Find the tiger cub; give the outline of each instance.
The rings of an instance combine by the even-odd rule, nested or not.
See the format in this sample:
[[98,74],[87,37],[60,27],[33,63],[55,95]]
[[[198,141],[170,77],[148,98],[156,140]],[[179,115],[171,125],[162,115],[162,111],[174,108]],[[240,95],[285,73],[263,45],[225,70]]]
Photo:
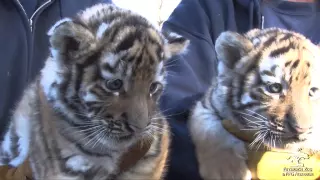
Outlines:
[[303,148],[314,150],[320,150],[320,144],[317,140],[320,136],[320,122],[319,118],[320,101],[319,96],[320,80],[320,49],[305,37],[297,33],[277,28],[271,28],[262,30],[255,29],[243,34],[228,31],[221,34],[216,41],[215,49],[217,54],[218,64],[218,74],[202,99],[196,103],[189,118],[188,125],[192,139],[194,143],[201,176],[205,179],[251,179],[246,162],[246,147],[244,142],[234,136],[223,127],[221,121],[227,118],[244,130],[257,130],[258,134],[250,146],[255,149],[261,142],[264,146],[295,152]]
[[165,173],[170,140],[168,124],[156,105],[165,85],[165,62],[170,57],[184,52],[190,41],[174,33],[161,33],[146,19],[130,11],[108,4],[97,4],[82,11],[72,18],[66,18],[59,21],[48,31],[51,55],[47,59],[38,79],[26,89],[22,98],[15,109],[12,121],[1,145],[1,164],[8,164],[12,166],[18,166],[28,158],[35,180],[51,180],[62,179],[67,180],[134,179],[162,179]]

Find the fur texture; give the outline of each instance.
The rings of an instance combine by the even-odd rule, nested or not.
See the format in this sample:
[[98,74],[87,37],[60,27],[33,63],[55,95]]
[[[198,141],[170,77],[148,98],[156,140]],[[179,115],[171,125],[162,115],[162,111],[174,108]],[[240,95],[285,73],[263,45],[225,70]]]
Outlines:
[[320,49],[302,35],[282,29],[271,28],[263,30],[255,29],[242,35],[232,32],[223,32],[216,41],[216,51],[219,62],[218,75],[213,81],[211,86],[202,100],[196,103],[191,115],[188,126],[194,143],[201,176],[205,179],[251,179],[246,163],[246,148],[244,143],[225,130],[221,124],[221,120],[228,119],[237,124],[241,129],[258,131],[255,141],[249,146],[254,149],[262,143],[269,147],[297,151],[301,148],[320,151],[320,144],[317,139],[320,135],[319,110],[320,106],[319,95],[320,82],[318,78],[320,74]]
[[[11,123],[5,138],[1,145],[1,156],[0,163],[18,166],[29,156],[35,180],[72,179],[78,180],[83,179],[93,180],[100,179],[161,179],[165,172],[170,140],[168,124],[156,105],[165,85],[165,60],[184,51],[189,41],[178,35],[167,33],[161,33],[144,18],[130,11],[121,9],[113,5],[98,4],[78,13],[74,18],[66,18],[57,22],[48,32],[51,52],[39,77],[39,81],[32,83],[26,90],[14,113]],[[150,144],[150,148],[140,160],[125,172],[119,172],[120,159],[138,142],[141,147]]]

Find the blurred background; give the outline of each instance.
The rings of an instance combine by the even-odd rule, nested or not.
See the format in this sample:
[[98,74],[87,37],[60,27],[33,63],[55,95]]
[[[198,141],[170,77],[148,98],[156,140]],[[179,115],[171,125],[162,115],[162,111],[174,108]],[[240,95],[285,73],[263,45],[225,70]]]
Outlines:
[[123,8],[129,9],[140,14],[148,19],[153,23],[159,27],[161,27],[163,22],[167,19],[174,9],[179,3],[182,0],[113,0],[114,3],[119,6]]

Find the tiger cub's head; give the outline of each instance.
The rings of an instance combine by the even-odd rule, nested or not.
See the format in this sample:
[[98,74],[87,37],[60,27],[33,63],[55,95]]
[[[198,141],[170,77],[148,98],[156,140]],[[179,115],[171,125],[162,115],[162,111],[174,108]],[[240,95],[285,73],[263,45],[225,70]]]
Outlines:
[[220,62],[219,67],[219,82],[222,86],[226,104],[231,109],[234,119],[241,124],[247,129],[253,129],[258,130],[257,142],[263,142],[267,145],[274,147],[286,148],[293,147],[301,148],[306,147],[320,150],[320,146],[316,139],[320,137],[320,83],[319,79],[320,75],[320,51],[319,47],[303,36],[294,32],[275,28],[262,30],[254,29],[243,35],[231,32],[224,32],[217,40],[216,46],[217,56]]
[[[47,96],[58,110],[74,125],[88,130],[103,131],[104,137],[119,140],[126,140],[145,131],[152,123],[152,119],[158,120],[156,116],[160,116],[156,105],[166,83],[165,78],[166,74],[165,63],[167,59],[184,51],[189,41],[177,34],[160,32],[144,18],[130,11],[121,9],[113,5],[98,4],[79,13],[73,18],[68,18],[58,21],[49,31],[51,55],[47,61],[45,67],[42,71],[42,85]],[[95,126],[100,128],[91,128]]]

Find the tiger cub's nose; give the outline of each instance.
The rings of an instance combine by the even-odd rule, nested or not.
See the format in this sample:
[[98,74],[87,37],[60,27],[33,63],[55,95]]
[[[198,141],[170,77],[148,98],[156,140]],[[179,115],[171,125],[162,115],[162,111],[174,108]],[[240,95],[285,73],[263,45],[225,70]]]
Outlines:
[[311,126],[307,126],[303,127],[298,125],[294,123],[289,122],[288,124],[290,129],[293,133],[295,133],[299,135],[299,134],[303,134],[311,130],[312,128]]

